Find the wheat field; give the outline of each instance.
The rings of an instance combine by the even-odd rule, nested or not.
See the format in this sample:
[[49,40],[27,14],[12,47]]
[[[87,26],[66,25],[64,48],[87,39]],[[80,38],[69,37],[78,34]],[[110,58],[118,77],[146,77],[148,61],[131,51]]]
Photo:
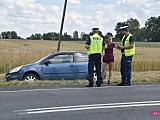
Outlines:
[[[51,53],[56,51],[58,42],[56,41],[42,41],[44,40],[39,41],[33,40],[35,41],[29,40],[0,40],[0,73],[4,73],[13,68],[18,66],[26,64],[35,62],[47,55]],[[156,48],[152,47],[144,47],[146,45],[142,45],[144,46],[142,47],[136,47],[136,53],[133,58],[133,60],[132,67],[133,71],[160,71],[160,47],[158,48],[157,46]],[[61,43],[61,51],[70,50],[82,51],[86,51],[85,47],[84,49],[84,44],[81,43],[83,42],[63,41]],[[120,67],[121,52],[120,51],[115,49],[114,52],[115,60],[114,67],[114,71],[119,71]]]

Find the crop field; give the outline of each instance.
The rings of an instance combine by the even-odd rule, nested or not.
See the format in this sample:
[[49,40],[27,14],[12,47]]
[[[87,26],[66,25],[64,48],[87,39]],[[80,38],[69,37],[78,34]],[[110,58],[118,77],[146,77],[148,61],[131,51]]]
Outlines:
[[[35,62],[47,55],[57,50],[57,46],[58,42],[56,41],[42,41],[44,40],[39,41],[33,40],[35,41],[29,40],[0,40],[0,77],[1,81],[7,71],[15,67],[26,64]],[[136,53],[133,58],[132,68],[133,72],[134,80],[138,82],[143,81],[153,80],[159,81],[160,75],[160,43],[153,43],[137,42],[136,45]],[[62,41],[61,44],[61,51],[70,50],[83,51],[87,51],[84,47],[84,41],[77,42],[71,41]],[[119,79],[120,79],[120,75],[119,71],[120,67],[121,52],[120,51],[115,49],[114,52],[115,59],[114,68],[114,72],[113,81],[114,79],[116,83],[118,78]]]
[[[42,58],[43,57],[57,50],[57,46],[58,42],[56,41],[46,41],[40,40],[42,41],[19,40],[0,40],[0,73],[4,73],[13,68],[18,66],[26,64],[35,62]],[[136,53],[133,58],[133,63],[132,67],[133,71],[160,71],[160,43],[146,43],[142,42],[144,43],[136,43],[137,46],[140,46],[138,47],[136,47]],[[76,42],[62,41],[61,44],[61,51],[67,50],[71,50],[86,51],[85,47],[84,49],[84,44]],[[120,67],[121,52],[120,51],[115,49],[114,52],[115,60],[114,67],[114,71],[119,71]],[[146,44],[146,48],[145,46]]]

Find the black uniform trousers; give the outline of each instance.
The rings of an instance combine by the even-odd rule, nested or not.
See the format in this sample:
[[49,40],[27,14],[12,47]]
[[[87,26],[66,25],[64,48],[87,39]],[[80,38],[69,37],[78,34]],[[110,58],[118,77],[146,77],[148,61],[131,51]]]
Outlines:
[[94,79],[93,81],[94,74],[93,76],[94,72],[94,65],[96,69],[97,79],[96,84],[97,86],[102,84],[103,82],[101,74],[101,54],[100,53],[97,53],[89,55],[88,70],[88,75],[89,85],[93,85],[94,83]]
[[121,83],[124,84],[131,85],[131,69],[132,57],[134,56],[126,56],[123,54],[122,53],[121,64],[121,74],[122,78],[120,79],[122,80]]

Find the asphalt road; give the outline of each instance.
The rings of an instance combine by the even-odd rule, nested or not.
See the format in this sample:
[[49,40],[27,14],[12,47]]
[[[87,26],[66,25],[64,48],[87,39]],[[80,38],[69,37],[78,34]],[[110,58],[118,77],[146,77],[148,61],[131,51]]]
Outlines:
[[108,86],[99,88],[95,87],[91,88],[70,88],[48,89],[21,90],[17,91],[0,91],[0,120],[160,120],[160,115],[154,116],[152,115],[152,111],[160,111],[160,85],[135,85],[133,86],[124,87],[112,86]]

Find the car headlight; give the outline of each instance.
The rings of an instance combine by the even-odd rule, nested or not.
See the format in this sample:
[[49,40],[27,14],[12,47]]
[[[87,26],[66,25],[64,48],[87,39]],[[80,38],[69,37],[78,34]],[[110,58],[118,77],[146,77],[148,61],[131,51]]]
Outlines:
[[9,71],[9,73],[15,73],[19,71],[23,66],[18,66],[20,67],[17,67]]

